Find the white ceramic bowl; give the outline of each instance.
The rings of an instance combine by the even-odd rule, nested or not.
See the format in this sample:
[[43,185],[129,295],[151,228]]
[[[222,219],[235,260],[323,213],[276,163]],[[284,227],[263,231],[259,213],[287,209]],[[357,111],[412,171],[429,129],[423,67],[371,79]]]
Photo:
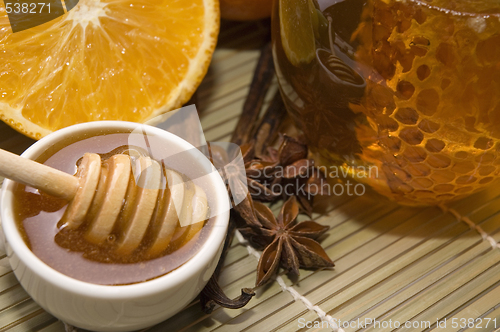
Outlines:
[[[210,174],[210,180],[215,192],[217,208],[221,212],[215,217],[214,226],[206,241],[196,255],[183,265],[170,273],[152,280],[130,285],[111,286],[92,284],[71,278],[51,268],[35,256],[23,240],[13,217],[13,198],[12,191],[14,183],[8,179],[4,182],[1,198],[1,216],[6,245],[6,251],[13,270],[20,283],[30,296],[43,308],[56,317],[74,326],[97,331],[131,331],[154,325],[170,317],[181,310],[198,295],[214,272],[220,256],[229,220],[227,191],[221,177],[216,172]],[[55,132],[37,142],[21,155],[33,160],[55,143],[73,135],[96,129],[134,130],[139,124],[119,121],[103,121],[75,125]],[[142,125],[147,133],[160,137],[167,143],[179,146],[186,150],[195,149],[192,145],[170,133],[154,127]],[[205,157],[200,153],[200,159]]]

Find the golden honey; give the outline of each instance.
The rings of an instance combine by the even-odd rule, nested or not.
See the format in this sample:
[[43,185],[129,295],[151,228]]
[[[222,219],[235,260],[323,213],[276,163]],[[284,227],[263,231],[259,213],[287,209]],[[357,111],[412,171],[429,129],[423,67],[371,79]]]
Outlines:
[[[116,251],[118,242],[123,233],[127,204],[123,205],[121,212],[108,238],[101,245],[86,240],[86,235],[94,215],[89,213],[81,227],[74,229],[70,229],[60,222],[68,205],[67,201],[50,196],[28,186],[16,184],[13,191],[14,199],[14,217],[27,244],[34,254],[45,263],[54,269],[72,278],[95,284],[112,285],[132,284],[149,280],[171,272],[185,263],[197,253],[207,238],[213,226],[213,217],[200,224],[204,226],[194,232],[191,224],[183,227],[178,223],[168,246],[160,252],[152,254],[150,250],[158,234],[156,218],[166,204],[164,198],[168,197],[166,189],[162,189],[153,215],[140,246],[130,254],[124,255]],[[82,137],[72,137],[73,141],[61,142],[40,156],[37,161],[70,174],[74,174],[83,155],[88,152],[101,154],[102,161],[131,149],[141,154],[141,148],[129,144],[130,133],[99,132],[87,134]],[[203,169],[198,169],[196,161],[186,156],[182,158],[168,158],[163,167],[183,171],[183,177],[186,183],[203,173]],[[148,136],[149,142],[159,150],[173,148],[153,136]],[[211,187],[207,185],[203,188],[211,197],[215,196]],[[132,176],[128,189],[133,191],[137,187]],[[125,200],[129,205],[134,204],[133,196],[129,194]],[[215,204],[213,199],[209,198],[209,207]]]
[[437,204],[464,196],[482,189],[499,176],[500,167],[500,1],[393,0],[278,0],[273,15],[273,48],[280,87],[290,114],[302,130],[310,144],[329,164],[350,169],[378,168],[374,175],[355,179],[367,183],[377,191],[405,205]]

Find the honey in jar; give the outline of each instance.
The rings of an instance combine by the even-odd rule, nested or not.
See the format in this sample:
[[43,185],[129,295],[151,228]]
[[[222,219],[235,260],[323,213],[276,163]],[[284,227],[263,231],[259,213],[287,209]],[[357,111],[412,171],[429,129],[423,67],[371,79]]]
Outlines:
[[[279,83],[288,111],[304,133],[310,145],[328,164],[345,169],[359,181],[367,183],[377,191],[400,203],[409,205],[436,204],[463,197],[483,188],[497,178],[500,172],[500,3],[495,0],[279,0],[275,4],[272,23],[273,49]],[[379,171],[355,177],[360,171],[374,168]]]

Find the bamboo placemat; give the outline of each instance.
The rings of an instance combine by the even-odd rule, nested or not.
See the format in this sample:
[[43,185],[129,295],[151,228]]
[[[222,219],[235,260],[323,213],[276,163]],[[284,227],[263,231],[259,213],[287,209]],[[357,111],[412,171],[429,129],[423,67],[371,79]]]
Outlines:
[[[210,315],[202,313],[198,300],[194,302],[183,311],[161,324],[146,331],[324,331],[333,330],[333,319],[355,322],[343,331],[392,331],[397,321],[402,325],[401,330],[418,331],[430,330],[459,331],[464,320],[479,318],[469,330],[494,331],[500,326],[500,249],[496,242],[500,239],[500,186],[494,185],[487,190],[444,207],[411,208],[401,207],[371,193],[358,197],[347,196],[324,198],[317,201],[314,220],[331,228],[320,242],[336,265],[334,269],[317,271],[302,271],[299,278],[293,280],[282,274],[275,281],[255,290],[257,294],[246,307],[237,310],[217,309]],[[223,23],[218,47],[208,74],[198,92],[197,104],[207,141],[221,141],[228,140],[240,114],[260,48],[269,36],[269,21],[253,23]],[[35,304],[19,285],[4,256],[0,256],[0,330],[58,332],[64,331],[64,325]],[[219,283],[230,297],[238,297],[241,288],[254,286],[258,252],[252,251],[241,238],[236,237],[226,259]],[[33,142],[0,123],[0,147],[20,153]],[[359,326],[358,320],[363,323],[368,319],[377,319],[379,325]],[[446,318],[446,327],[436,328],[437,317],[442,322]],[[407,321],[414,327],[403,328]]]

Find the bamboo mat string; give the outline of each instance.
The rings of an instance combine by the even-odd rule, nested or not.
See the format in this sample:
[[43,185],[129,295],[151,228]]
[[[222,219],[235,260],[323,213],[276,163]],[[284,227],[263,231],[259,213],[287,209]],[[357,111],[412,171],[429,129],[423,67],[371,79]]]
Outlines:
[[[301,301],[308,310],[316,313],[322,322],[326,322],[331,329],[335,332],[344,332],[344,330],[337,325],[336,320],[331,316],[326,314],[319,306],[313,305],[311,301],[306,298],[299,293],[291,286],[287,286],[283,279],[279,275],[275,277],[275,279],[281,287],[282,291],[290,293],[294,300],[295,301]],[[259,252],[252,247],[241,234],[237,229],[235,234],[241,244],[245,246],[249,254],[255,257],[259,260],[261,256],[260,252]]]
[[452,214],[457,220],[466,223],[471,229],[476,231],[481,236],[483,240],[488,241],[492,247],[492,249],[500,249],[500,243],[497,243],[497,241],[483,230],[480,225],[475,224],[469,217],[465,216],[463,216],[457,211],[444,205],[439,205],[439,207],[443,212]]

